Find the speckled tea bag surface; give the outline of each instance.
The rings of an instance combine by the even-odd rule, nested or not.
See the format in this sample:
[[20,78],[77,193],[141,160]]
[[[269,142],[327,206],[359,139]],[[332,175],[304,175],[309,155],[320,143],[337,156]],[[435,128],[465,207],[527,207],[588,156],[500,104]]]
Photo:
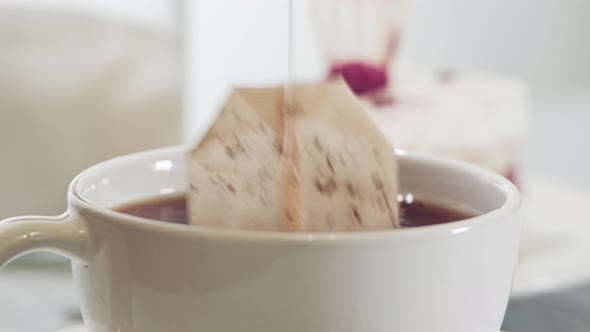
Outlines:
[[283,87],[235,89],[206,135],[189,153],[188,164],[190,185],[187,196],[191,224],[232,229],[307,232],[383,230],[399,228],[397,166],[392,146],[374,124],[361,104],[341,80],[326,83],[298,85],[290,87],[287,104]]

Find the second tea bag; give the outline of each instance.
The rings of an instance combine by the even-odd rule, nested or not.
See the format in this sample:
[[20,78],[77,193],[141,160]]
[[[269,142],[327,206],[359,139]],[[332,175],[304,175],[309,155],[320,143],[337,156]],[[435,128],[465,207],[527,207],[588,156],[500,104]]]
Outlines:
[[190,153],[188,163],[190,187],[187,197],[190,223],[196,225],[247,230],[295,231],[313,232],[377,230],[399,228],[397,193],[397,166],[392,147],[367,115],[361,104],[342,81],[292,86],[285,100],[283,88],[249,89],[235,89],[204,138]]

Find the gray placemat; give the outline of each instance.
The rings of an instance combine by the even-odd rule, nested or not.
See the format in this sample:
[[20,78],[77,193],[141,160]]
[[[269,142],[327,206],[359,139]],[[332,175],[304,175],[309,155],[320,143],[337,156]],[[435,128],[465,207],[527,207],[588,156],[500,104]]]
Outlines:
[[585,285],[568,290],[511,301],[509,304],[503,328],[509,331],[520,332],[590,332],[590,282]]

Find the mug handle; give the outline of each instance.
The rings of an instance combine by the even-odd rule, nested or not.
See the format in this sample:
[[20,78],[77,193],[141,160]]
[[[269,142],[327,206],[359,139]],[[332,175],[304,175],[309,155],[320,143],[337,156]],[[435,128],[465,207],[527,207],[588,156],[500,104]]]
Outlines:
[[10,218],[0,222],[0,269],[14,259],[29,252],[44,250],[54,252],[69,258],[74,259],[84,260],[87,241],[87,230],[79,219],[68,212],[61,215],[53,217],[41,216],[27,216]]

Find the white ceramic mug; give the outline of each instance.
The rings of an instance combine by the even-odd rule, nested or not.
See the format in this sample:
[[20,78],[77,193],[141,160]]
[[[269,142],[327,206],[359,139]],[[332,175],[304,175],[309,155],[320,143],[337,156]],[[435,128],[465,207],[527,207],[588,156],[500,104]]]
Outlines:
[[420,195],[439,198],[480,211],[483,215],[467,220],[395,231],[324,234],[304,234],[232,231],[152,221],[115,212],[111,208],[127,203],[183,191],[186,185],[184,153],[180,147],[126,155],[97,165],[79,175],[70,185],[67,212],[60,217],[25,217],[10,219],[0,223],[0,266],[19,255],[32,250],[52,250],[72,258],[72,270],[87,329],[92,332],[130,331],[279,332],[498,332],[506,309],[517,255],[521,221],[519,192],[510,182],[495,174],[465,163],[432,157],[399,153],[402,190]]

